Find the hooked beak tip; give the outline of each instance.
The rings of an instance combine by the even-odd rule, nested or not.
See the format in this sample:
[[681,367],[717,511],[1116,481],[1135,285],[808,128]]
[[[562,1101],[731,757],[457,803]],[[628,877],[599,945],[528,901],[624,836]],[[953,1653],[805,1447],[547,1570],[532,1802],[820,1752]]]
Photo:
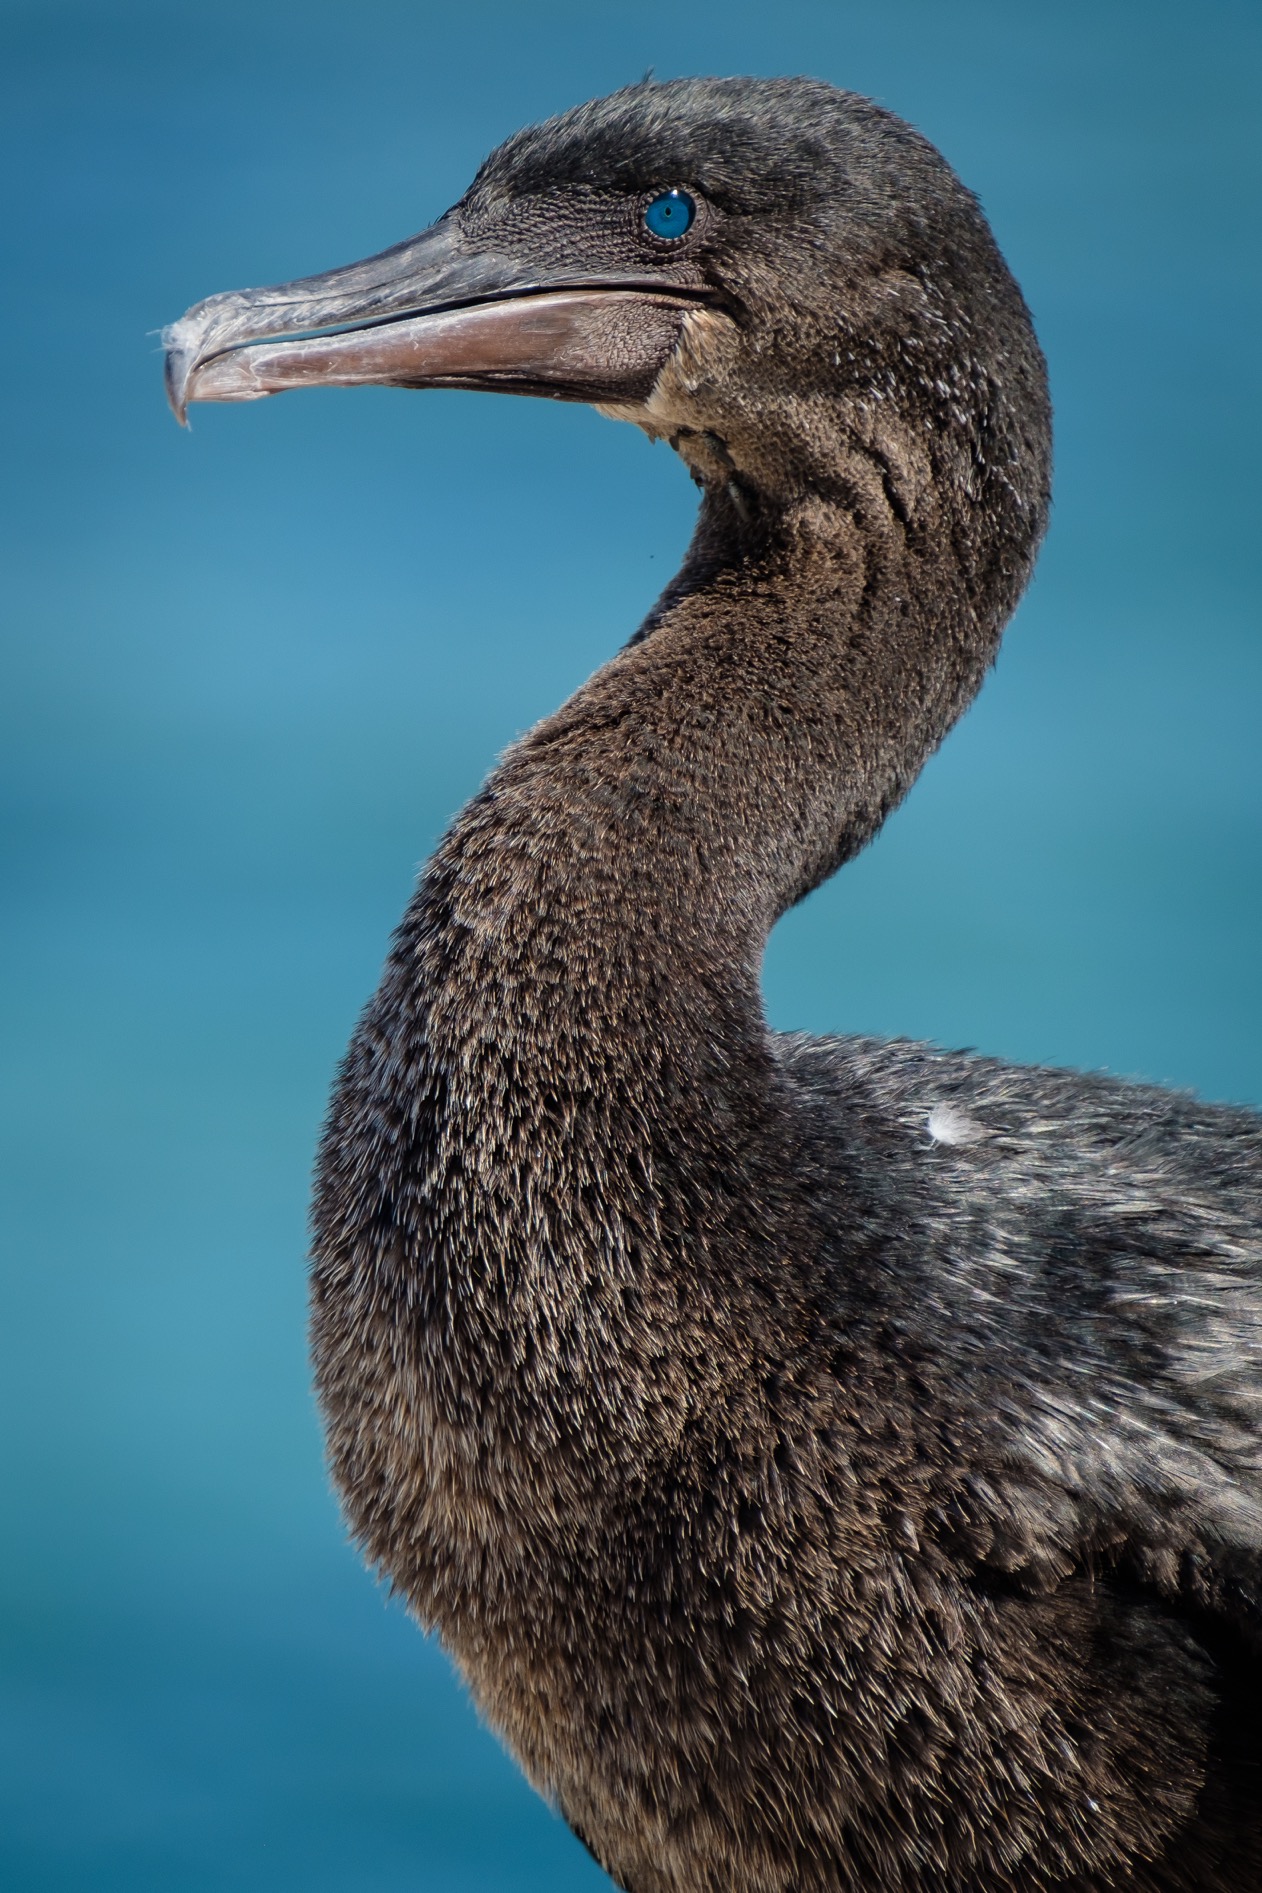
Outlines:
[[182,427],[187,427],[188,388],[197,357],[197,349],[187,331],[187,319],[166,326],[162,332],[161,340],[165,353],[164,376],[167,399],[174,417]]

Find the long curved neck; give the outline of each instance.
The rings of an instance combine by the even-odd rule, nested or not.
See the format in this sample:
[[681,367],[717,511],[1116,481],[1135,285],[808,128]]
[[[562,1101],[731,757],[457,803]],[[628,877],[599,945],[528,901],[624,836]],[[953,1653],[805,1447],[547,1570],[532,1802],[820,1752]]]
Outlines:
[[513,852],[515,832],[532,834],[532,860],[545,855],[572,900],[585,882],[600,881],[615,904],[622,889],[637,927],[707,933],[729,953],[759,955],[775,919],[870,839],[977,689],[998,643],[1002,614],[982,622],[948,547],[926,530],[912,533],[880,492],[851,493],[849,507],[810,498],[754,521],[739,517],[727,492],[709,493],[683,572],[635,639],[513,752],[452,833],[456,851],[490,822]]
[[[680,1360],[702,1347],[707,1323],[731,1318],[731,1282],[706,1290],[707,1258],[766,1249],[765,1233],[725,1227],[736,1216],[782,1225],[792,1214],[792,1168],[757,984],[763,945],[776,916],[870,836],[975,689],[994,640],[978,628],[951,562],[916,549],[889,508],[872,500],[867,518],[812,500],[750,528],[723,494],[707,496],[690,563],[647,630],[513,750],[455,824],[425,873],[347,1063],[322,1155],[316,1246],[329,1279],[360,1274],[378,1297],[406,1299],[446,1363],[464,1345],[478,1354],[477,1374],[432,1370],[470,1424],[488,1375],[514,1372],[514,1412],[527,1411],[526,1382],[554,1383],[562,1361],[598,1346],[608,1356],[626,1297],[662,1292],[655,1320],[675,1328]],[[631,1393],[606,1375],[624,1438]],[[686,1320],[677,1300],[680,1272],[692,1287]]]
[[[992,650],[948,561],[915,551],[886,506],[867,521],[812,499],[753,530],[726,514],[730,500],[708,496],[684,583],[652,625],[512,751],[439,848],[407,927],[412,937],[457,953],[461,965],[438,975],[428,994],[430,1042],[443,1022],[453,1054],[475,1009],[483,1033],[494,1008],[496,1044],[519,1046],[523,1064],[538,1064],[556,1038],[609,1072],[668,1036],[677,1059],[685,1037],[710,1044],[724,1014],[728,1032],[761,1033],[758,975],[767,935],[780,914],[870,838],[977,687]],[[687,1031],[665,997],[687,995]]]

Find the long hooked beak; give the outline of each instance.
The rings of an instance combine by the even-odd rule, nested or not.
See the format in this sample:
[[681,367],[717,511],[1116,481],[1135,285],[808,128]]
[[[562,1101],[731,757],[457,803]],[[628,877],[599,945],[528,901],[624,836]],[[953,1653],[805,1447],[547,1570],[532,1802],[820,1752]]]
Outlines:
[[192,401],[246,401],[295,387],[322,385],[446,386],[541,395],[592,402],[643,401],[678,342],[686,312],[705,292],[653,275],[544,270],[467,244],[450,215],[419,235],[360,263],[280,286],[214,295],[163,331],[168,399],[181,424]]

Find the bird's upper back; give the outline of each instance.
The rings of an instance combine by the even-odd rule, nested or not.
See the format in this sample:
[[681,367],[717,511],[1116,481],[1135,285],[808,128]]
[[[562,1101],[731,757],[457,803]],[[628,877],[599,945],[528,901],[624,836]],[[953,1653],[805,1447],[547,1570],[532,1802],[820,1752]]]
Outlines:
[[[848,1257],[859,1252],[868,1318],[896,1329],[937,1368],[943,1398],[968,1416],[986,1442],[984,1463],[970,1469],[980,1511],[1008,1512],[1009,1559],[1038,1581],[1102,1555],[1121,1559],[1167,1594],[1227,1613],[1262,1638],[1262,1119],[1245,1110],[1203,1104],[1184,1094],[1064,1071],[1018,1066],[901,1040],[785,1037],[777,1044],[811,1151],[816,1185],[841,1238],[838,1291],[853,1298]],[[871,1227],[856,1245],[855,1203]],[[845,1148],[842,1162],[829,1173],[829,1144]]]

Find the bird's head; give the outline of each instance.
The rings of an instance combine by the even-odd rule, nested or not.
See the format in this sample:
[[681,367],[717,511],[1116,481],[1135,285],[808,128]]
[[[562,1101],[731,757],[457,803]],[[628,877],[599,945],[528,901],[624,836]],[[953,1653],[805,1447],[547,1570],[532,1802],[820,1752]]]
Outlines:
[[488,389],[587,401],[673,441],[703,485],[729,492],[741,517],[808,492],[847,502],[876,479],[886,503],[908,528],[948,488],[964,510],[1005,516],[1003,565],[1026,568],[1046,517],[1049,427],[1044,368],[1026,310],[975,200],[921,135],[871,102],[812,80],[701,80],[638,84],[519,133],[488,157],[463,199],[428,230],[366,261],[295,283],[210,297],[166,331],[168,392],[180,419],[191,401],[244,400],[299,386],[363,384]]

